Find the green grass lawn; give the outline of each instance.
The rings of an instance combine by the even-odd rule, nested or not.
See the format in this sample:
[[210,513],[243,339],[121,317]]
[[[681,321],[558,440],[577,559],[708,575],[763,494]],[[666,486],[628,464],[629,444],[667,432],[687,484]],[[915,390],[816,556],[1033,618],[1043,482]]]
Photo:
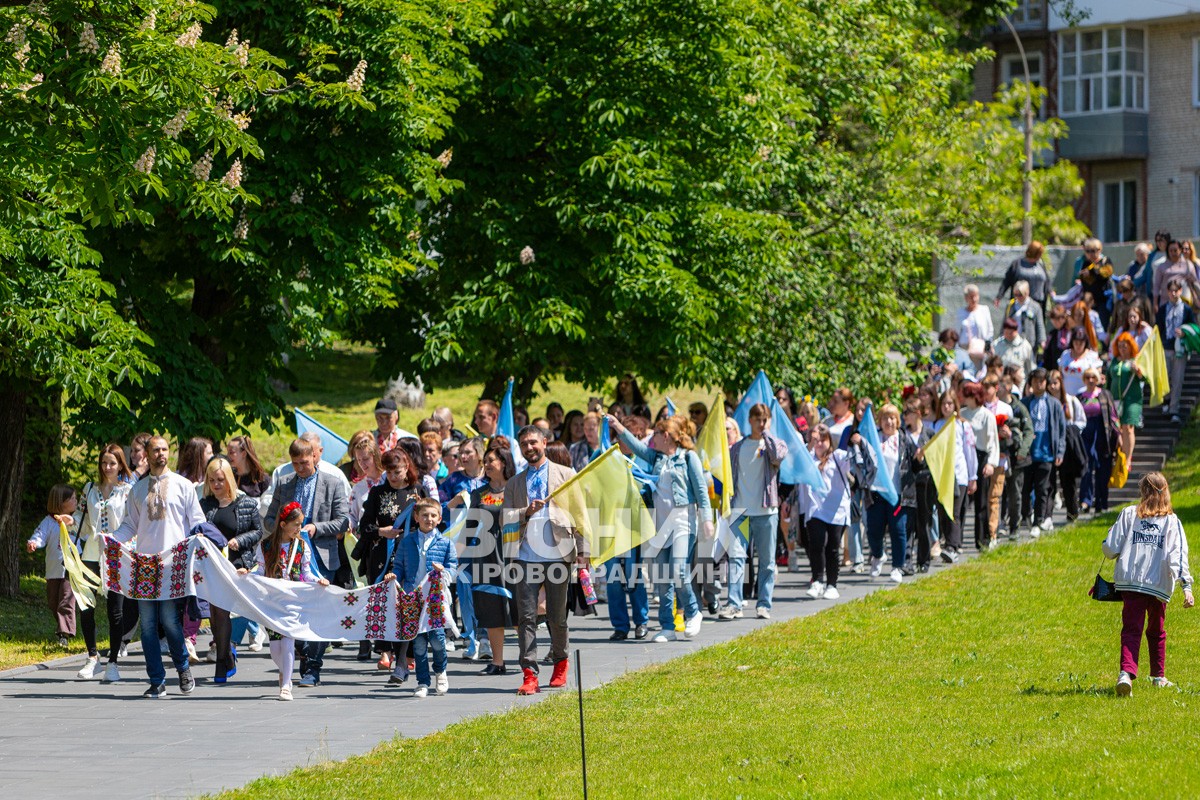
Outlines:
[[[587,694],[589,784],[593,798],[666,797],[1194,797],[1200,794],[1200,763],[1194,743],[1200,707],[1200,610],[1183,611],[1180,592],[1168,608],[1168,674],[1181,688],[1157,691],[1138,679],[1131,700],[1115,698],[1120,604],[1093,602],[1086,594],[1100,562],[1099,545],[1113,517],[1109,515],[1027,545],[1005,547],[960,567],[802,619],[776,624],[748,636],[623,678]],[[580,795],[577,712],[573,694],[515,712],[460,723],[427,738],[387,742],[364,756],[257,781],[225,798],[331,798],[413,796],[443,784],[457,797],[522,796],[557,798]],[[1200,535],[1200,500],[1196,493],[1200,436],[1191,428],[1172,469],[1176,510],[1196,540]]]
[[[22,576],[19,596],[15,598],[0,598],[0,663],[0,669],[37,663],[71,654],[82,654],[86,652],[80,632],[66,649],[57,646],[54,617],[47,609],[45,595],[45,581],[41,574]],[[107,620],[103,592],[96,609],[98,648],[103,655],[107,650]],[[38,552],[38,563],[42,565],[45,561]]]

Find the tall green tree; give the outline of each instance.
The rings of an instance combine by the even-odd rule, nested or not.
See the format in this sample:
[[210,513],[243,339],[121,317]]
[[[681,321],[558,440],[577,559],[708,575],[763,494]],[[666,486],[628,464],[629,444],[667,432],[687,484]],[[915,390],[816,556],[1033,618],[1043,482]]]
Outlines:
[[[115,285],[104,277],[91,235],[104,228],[138,229],[153,222],[156,211],[168,202],[182,216],[215,221],[231,218],[233,204],[254,201],[236,182],[197,177],[193,164],[205,151],[230,160],[258,156],[258,143],[225,114],[224,97],[235,103],[278,85],[272,60],[260,51],[241,51],[202,41],[199,34],[214,14],[210,7],[192,3],[50,2],[0,8],[0,118],[0,296],[0,444],[6,456],[0,460],[0,594],[11,595],[18,589],[16,566],[27,448],[58,452],[58,436],[26,441],[27,412],[37,408],[55,418],[64,392],[74,402],[103,405],[118,412],[129,407],[129,394],[157,372],[159,366],[145,352],[152,340],[125,314]],[[44,497],[48,486],[30,487]]]

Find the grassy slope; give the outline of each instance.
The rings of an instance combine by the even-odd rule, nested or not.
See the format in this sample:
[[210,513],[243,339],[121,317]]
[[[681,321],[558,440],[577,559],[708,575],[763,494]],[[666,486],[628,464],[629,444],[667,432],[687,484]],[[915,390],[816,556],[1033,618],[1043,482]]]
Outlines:
[[[1111,691],[1117,668],[1120,605],[1095,603],[1087,597],[1111,515],[1026,546],[1006,547],[953,570],[803,619],[797,619],[614,682],[587,694],[589,781],[593,796],[901,796],[1001,797],[1198,796],[1200,764],[1192,744],[1200,700],[1200,611],[1183,611],[1179,592],[1168,609],[1168,674],[1182,688],[1154,691],[1139,679],[1132,700],[1118,701]],[[519,712],[461,723],[422,740],[389,742],[362,757],[258,781],[228,798],[315,798],[411,796],[428,789],[430,778],[449,782],[456,797],[496,797],[519,785],[529,796],[558,798],[580,792],[576,707],[571,694]],[[1200,455],[1193,427],[1172,470],[1177,512],[1193,532],[1200,530],[1200,500],[1195,491]],[[421,708],[436,713],[436,699]]]

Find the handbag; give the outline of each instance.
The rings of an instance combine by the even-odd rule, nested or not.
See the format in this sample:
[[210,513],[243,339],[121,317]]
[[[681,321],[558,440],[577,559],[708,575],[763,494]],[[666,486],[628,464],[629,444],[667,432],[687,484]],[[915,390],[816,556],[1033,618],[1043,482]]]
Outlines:
[[1109,488],[1123,488],[1126,484],[1129,474],[1129,463],[1126,454],[1119,448],[1115,450],[1109,482]]
[[1094,600],[1103,602],[1112,601],[1119,601],[1123,600],[1123,596],[1121,592],[1116,589],[1115,584],[1103,578],[1100,571],[1103,566],[1103,560],[1101,566],[1098,570],[1092,587],[1089,589],[1088,593]]

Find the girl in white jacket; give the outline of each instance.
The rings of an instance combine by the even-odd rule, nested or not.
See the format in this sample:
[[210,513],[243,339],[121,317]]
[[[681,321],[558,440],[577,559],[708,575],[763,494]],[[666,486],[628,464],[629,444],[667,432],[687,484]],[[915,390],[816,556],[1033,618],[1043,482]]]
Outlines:
[[1119,696],[1129,696],[1138,670],[1138,657],[1142,633],[1145,628],[1151,669],[1151,684],[1158,687],[1168,687],[1174,685],[1165,678],[1165,610],[1177,580],[1183,585],[1185,609],[1193,606],[1192,580],[1188,563],[1188,544],[1181,522],[1173,512],[1168,482],[1161,473],[1151,472],[1140,479],[1140,504],[1125,508],[1119,515],[1102,546],[1105,557],[1117,560],[1114,581],[1123,598],[1120,668],[1116,691]]

